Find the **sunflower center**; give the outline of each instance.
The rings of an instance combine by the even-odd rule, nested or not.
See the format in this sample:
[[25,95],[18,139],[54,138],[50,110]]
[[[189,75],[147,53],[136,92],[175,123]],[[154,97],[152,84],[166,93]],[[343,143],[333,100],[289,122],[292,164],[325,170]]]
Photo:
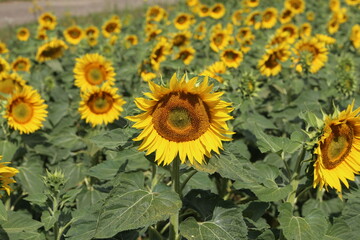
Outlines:
[[329,137],[325,139],[325,140],[320,146],[322,154],[323,162],[324,166],[328,169],[332,169],[339,165],[348,155],[352,147],[353,131],[352,127],[345,123],[337,125],[330,125],[331,133]]
[[212,9],[213,14],[214,13],[218,13],[222,11],[221,10],[222,8],[218,6],[216,6],[216,7]]
[[226,60],[231,61],[233,61],[237,59],[239,55],[236,53],[232,51],[226,51],[224,55],[224,58],[225,56]]
[[277,61],[277,59],[275,55],[273,54],[272,54],[267,58],[269,59],[265,62],[265,66],[268,68],[272,69],[278,66],[280,64]]
[[28,123],[32,118],[33,116],[33,108],[29,103],[23,102],[20,98],[19,100],[13,103],[12,105],[11,112],[14,120],[19,123],[22,124]]
[[168,140],[176,142],[181,142],[194,140],[199,138],[204,133],[207,131],[210,125],[210,114],[207,106],[198,95],[180,92],[173,92],[163,97],[159,102],[152,114],[153,119],[152,120],[155,129],[159,135]]
[[97,93],[90,96],[90,97],[87,103],[87,104],[92,112],[96,114],[103,114],[109,112],[112,108],[114,100],[110,94],[106,93]]
[[182,24],[184,24],[185,23],[187,19],[186,16],[181,16],[177,19],[177,23]]
[[181,52],[179,58],[182,60],[184,60],[189,59],[187,58],[191,56],[191,53],[185,50],[186,51],[183,51]]
[[69,33],[70,36],[75,39],[79,38],[81,34],[79,33],[81,32],[76,29],[73,30],[70,30]]
[[273,17],[273,13],[271,12],[266,12],[263,16],[263,20],[266,21],[268,21],[272,19]]
[[219,46],[220,45],[221,45],[224,39],[224,35],[222,34],[218,34],[214,37],[214,41],[215,45]]
[[104,81],[106,80],[106,72],[103,66],[95,63],[92,63],[85,67],[85,75],[86,79],[90,84],[95,85],[99,85]]
[[60,46],[58,47],[49,47],[45,49],[45,50],[41,52],[41,55],[44,57],[52,58],[56,58],[56,57],[61,55],[62,53],[62,49],[64,49]]
[[26,65],[27,65],[24,61],[20,61],[18,62],[14,65],[14,67],[15,69],[21,71],[26,69]]
[[115,23],[110,23],[106,26],[105,30],[106,28],[106,32],[110,33],[114,32],[117,27],[117,24]]
[[183,35],[176,35],[173,41],[173,45],[177,46],[181,46],[182,45],[186,42],[187,38]]
[[5,66],[4,65],[0,63],[0,73],[5,70]]

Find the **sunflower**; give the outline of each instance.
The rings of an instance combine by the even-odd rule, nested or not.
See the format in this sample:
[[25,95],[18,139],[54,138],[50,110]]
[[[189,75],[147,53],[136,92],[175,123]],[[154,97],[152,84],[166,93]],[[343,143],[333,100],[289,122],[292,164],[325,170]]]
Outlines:
[[282,44],[270,49],[267,49],[266,52],[263,57],[259,60],[258,65],[258,67],[262,75],[268,76],[274,76],[280,73],[282,69],[282,65],[279,61],[283,62],[287,60],[288,59],[290,55],[289,46],[286,44]]
[[243,27],[239,29],[236,35],[236,40],[240,43],[244,42],[246,40],[251,40],[251,41],[255,39],[255,36],[252,32],[250,27]]
[[43,40],[48,40],[48,36],[46,30],[40,27],[39,27],[37,31],[37,34],[36,39]]
[[221,83],[223,83],[224,79],[218,74],[223,74],[225,73],[227,69],[225,63],[222,61],[218,61],[209,66],[201,73],[198,75],[210,77],[216,80]]
[[244,13],[243,9],[239,9],[239,10],[234,11],[231,18],[233,24],[237,26],[241,25],[241,23],[243,20],[243,13]]
[[214,4],[211,8],[209,12],[209,16],[214,19],[219,19],[223,17],[225,15],[226,11],[225,6],[221,3],[218,3]]
[[116,16],[114,16],[111,18],[103,24],[102,29],[102,33],[104,37],[109,38],[110,38],[111,35],[120,33],[121,31],[121,23],[120,19]]
[[279,17],[279,21],[283,24],[290,22],[295,15],[295,13],[290,9],[284,8]]
[[193,15],[186,13],[179,13],[174,20],[174,26],[179,30],[185,30],[189,28],[190,26],[191,25],[195,23],[195,20]]
[[45,43],[37,49],[36,59],[38,62],[42,62],[50,60],[59,58],[63,56],[64,52],[64,50],[68,49],[68,47],[64,41],[56,39],[54,39],[49,42]]
[[16,130],[20,131],[20,134],[28,134],[34,132],[39,129],[43,126],[42,122],[44,121],[47,116],[47,106],[44,101],[35,89],[33,89],[29,86],[25,86],[20,90],[14,92],[10,98],[9,96],[5,110],[4,118],[6,118],[10,127]]
[[26,41],[28,40],[30,36],[30,32],[27,28],[23,27],[22,27],[18,29],[17,32],[17,39],[21,41]]
[[5,59],[0,56],[0,74],[6,72],[10,70],[10,66],[9,64]]
[[340,1],[341,0],[329,0],[329,7],[332,12],[334,12],[338,11],[338,8],[339,10],[341,6]]
[[18,57],[12,62],[11,67],[13,71],[22,71],[29,72],[31,67],[31,63],[29,58],[22,57]]
[[312,11],[310,11],[306,13],[306,19],[309,21],[314,21],[315,19],[315,13]]
[[96,37],[92,36],[88,37],[87,36],[87,41],[88,45],[92,47],[97,45],[98,41]]
[[133,141],[143,141],[137,150],[142,151],[147,151],[146,155],[156,152],[155,161],[159,164],[169,165],[177,155],[183,164],[188,160],[191,164],[204,162],[204,155],[210,158],[213,151],[219,154],[219,149],[223,149],[222,145],[222,141],[229,141],[233,139],[225,135],[233,135],[225,122],[233,118],[228,114],[233,110],[230,106],[231,104],[220,99],[222,92],[211,93],[213,86],[208,84],[208,80],[206,77],[200,85],[196,85],[197,78],[193,78],[188,81],[185,80],[185,76],[179,81],[174,73],[169,83],[169,87],[160,86],[150,81],[149,86],[152,92],[145,95],[152,99],[136,98],[135,100],[136,106],[145,112],[135,116],[126,117],[131,121],[136,122],[132,127],[143,130]]
[[278,30],[277,28],[276,34],[282,35],[280,34],[286,34],[286,41],[291,44],[292,43],[294,43],[298,37],[298,27],[295,25],[291,23],[287,24],[282,25]]
[[199,17],[205,17],[209,16],[210,12],[210,9],[208,5],[204,4],[199,4],[195,9],[195,13],[197,13]]
[[56,25],[57,25],[57,21],[56,17],[52,14],[48,12],[44,13],[40,16],[39,16],[38,20],[40,27],[46,30],[51,30],[55,29]]
[[307,38],[311,36],[312,28],[311,24],[307,22],[306,22],[302,24],[299,29],[299,36],[302,38]]
[[167,17],[167,13],[165,9],[157,5],[156,5],[149,7],[146,13],[146,21],[148,22],[152,21],[159,22],[165,18]]
[[346,4],[347,4],[351,6],[355,6],[359,4],[360,4],[360,0],[345,0]]
[[310,67],[309,70],[311,73],[315,73],[321,69],[324,66],[328,59],[328,51],[326,47],[324,42],[320,42],[316,37],[312,37],[314,38],[300,40],[300,41],[296,43],[294,48],[294,52],[297,57],[295,58],[296,70],[300,72],[302,71],[302,67],[299,63],[301,59],[302,57],[306,65]]
[[[19,171],[15,168],[7,166],[5,165],[11,163],[9,162],[1,162],[0,165],[0,184],[1,182],[0,190],[5,190],[9,196],[11,194],[9,193],[13,190],[9,185],[9,184],[17,182],[13,179],[12,179]],[[2,156],[0,156],[0,161],[2,160]]]
[[327,29],[329,33],[329,34],[333,34],[337,32],[339,30],[340,26],[340,21],[336,14],[334,15],[333,15],[331,19],[328,21],[327,25]]
[[129,47],[137,45],[139,40],[138,39],[137,35],[132,34],[130,35],[125,36],[124,41],[125,39],[125,44],[126,48],[131,48]]
[[78,87],[83,91],[88,91],[94,86],[98,86],[104,83],[106,83],[111,86],[114,85],[115,75],[114,68],[112,67],[112,63],[102,56],[97,53],[92,53],[90,54],[86,54],[81,57],[76,59],[76,62],[73,71],[74,72],[75,84]]
[[272,7],[265,9],[262,14],[261,21],[261,28],[266,28],[268,29],[274,27],[277,22],[277,18],[278,12],[276,8]]
[[285,3],[285,9],[290,9],[295,15],[304,12],[305,8],[305,1],[303,0],[286,0]]
[[105,84],[100,87],[96,86],[91,88],[87,91],[82,93],[82,99],[78,110],[81,115],[81,119],[85,119],[86,123],[89,123],[93,126],[111,123],[118,119],[120,115],[123,110],[122,106],[126,103],[121,96],[117,94],[117,88],[113,88],[108,85],[109,84]]
[[360,164],[359,160],[360,156],[360,131],[359,127],[360,123],[360,119],[358,115],[360,111],[360,107],[353,111],[354,103],[353,101],[352,104],[348,106],[346,110],[332,116],[326,116],[323,129],[316,148],[314,152],[316,155],[316,160],[314,164],[314,179],[313,186],[314,188],[318,186],[321,188],[325,187],[327,191],[329,186],[335,189],[340,193],[342,189],[341,182],[348,188],[349,187],[348,180],[354,181],[355,177],[354,174],[358,174],[360,170]]
[[75,25],[73,25],[64,30],[63,33],[66,41],[71,44],[75,45],[79,44],[84,37],[85,37],[85,33],[84,32],[79,26]]
[[144,60],[140,65],[138,72],[143,80],[147,82],[148,81],[150,81],[156,77],[156,74],[150,71],[151,69],[151,64],[149,60]]
[[261,0],[246,0],[245,3],[246,6],[252,8],[257,7],[259,5],[260,1]]
[[230,37],[227,31],[222,29],[220,30],[213,30],[211,35],[210,38],[210,47],[213,51],[218,52],[221,50],[223,50],[229,43]]
[[261,26],[261,12],[259,11],[254,11],[248,15],[245,20],[245,24],[248,26],[254,26],[252,27],[256,30],[260,28]]
[[88,37],[91,37],[98,38],[100,33],[99,29],[95,26],[94,27],[93,25],[88,27],[84,30],[86,37],[90,38]]
[[161,33],[162,33],[162,29],[159,29],[157,25],[147,23],[146,28],[145,26],[146,40],[148,42],[158,38]]
[[0,54],[3,54],[9,52],[9,50],[7,48],[6,44],[4,42],[0,41]]
[[353,26],[351,30],[351,34],[350,39],[352,43],[352,44],[356,49],[360,48],[360,25],[358,24],[357,24]]
[[182,60],[185,65],[189,65],[193,60],[195,56],[196,51],[193,47],[189,46],[179,47],[179,52],[176,54],[175,59],[178,59]]
[[193,7],[199,4],[199,0],[186,0],[186,2],[187,6],[192,7]]
[[324,34],[316,34],[315,37],[321,42],[325,43],[325,45],[331,45],[336,43],[336,39],[332,37],[328,36]]
[[194,32],[194,39],[201,40],[203,40],[205,38],[207,30],[206,27],[206,21],[202,21],[195,27]]
[[189,31],[184,31],[180,32],[173,34],[172,39],[172,45],[176,47],[179,47],[187,45],[189,43],[192,36],[191,32]]
[[[0,74],[0,93],[3,94],[9,94],[9,95],[13,94],[16,90],[20,90],[26,85],[26,81],[22,79],[22,77],[16,73],[9,73],[5,72]],[[0,94],[0,99],[5,99],[1,96]]]
[[151,53],[150,60],[153,70],[158,71],[160,68],[160,63],[166,60],[167,55],[169,55],[171,51],[171,44],[167,42],[166,38],[162,37],[161,37],[153,49]]
[[240,51],[230,48],[223,51],[220,56],[221,60],[225,63],[226,67],[235,68],[236,68],[239,66],[243,59],[243,55]]

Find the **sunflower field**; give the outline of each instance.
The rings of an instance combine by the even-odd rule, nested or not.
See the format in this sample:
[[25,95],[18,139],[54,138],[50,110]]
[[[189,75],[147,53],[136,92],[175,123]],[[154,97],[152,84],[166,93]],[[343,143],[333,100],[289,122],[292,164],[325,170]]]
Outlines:
[[212,240],[271,239],[341,240],[360,239],[360,91],[359,87],[360,57],[360,0],[226,0],[180,0],[172,5],[151,5],[145,2],[143,7],[132,12],[113,12],[95,20],[62,19],[50,12],[38,12],[36,23],[16,27],[11,37],[0,39],[0,239],[9,240],[65,239],[74,240],[107,239],[138,240]]

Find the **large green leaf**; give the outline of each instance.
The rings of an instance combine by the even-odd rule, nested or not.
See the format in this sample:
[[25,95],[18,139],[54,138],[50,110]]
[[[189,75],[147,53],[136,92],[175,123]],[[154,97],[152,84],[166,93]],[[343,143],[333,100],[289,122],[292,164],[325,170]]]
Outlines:
[[144,188],[144,177],[142,173],[120,173],[118,178],[114,180],[114,187],[108,196],[100,206],[94,208],[91,212],[79,217],[71,227],[68,234],[73,239],[88,239],[92,237],[99,238],[109,238],[120,232],[128,230],[146,227],[159,221],[166,220],[172,215],[177,213],[181,207],[181,201],[178,195],[167,187],[156,192]]
[[18,168],[19,172],[15,177],[20,185],[21,185],[24,191],[30,194],[40,194],[42,193],[44,188],[44,184],[42,180],[42,173],[43,169],[40,161],[34,161],[26,165],[19,167]]
[[289,240],[295,239],[296,240],[315,240],[322,239],[325,235],[326,230],[327,230],[329,225],[326,219],[321,210],[317,209],[313,209],[308,215],[304,217],[294,216],[293,211],[292,205],[289,203],[284,203],[279,206],[279,210],[280,214],[278,219],[280,223],[280,226],[283,231],[284,236]]
[[190,240],[218,240],[230,240],[247,239],[247,228],[245,223],[243,219],[241,210],[237,208],[216,208],[214,212],[213,219],[209,221],[201,222],[197,222],[195,218],[191,217],[182,222],[180,226],[180,233],[186,238]]
[[14,155],[18,148],[19,147],[15,144],[5,140],[1,141],[0,142],[0,155],[3,157],[1,161],[4,162],[11,162],[12,159]]
[[128,143],[131,141],[132,131],[127,131],[130,129],[123,129],[119,128],[109,131],[107,131],[103,132],[96,136],[91,137],[89,140],[100,148],[106,148],[115,150],[117,147],[122,146]]

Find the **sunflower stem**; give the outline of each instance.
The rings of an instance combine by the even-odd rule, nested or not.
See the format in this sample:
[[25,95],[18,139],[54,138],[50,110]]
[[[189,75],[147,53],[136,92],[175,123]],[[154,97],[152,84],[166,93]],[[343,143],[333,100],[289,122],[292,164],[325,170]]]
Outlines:
[[[179,173],[180,167],[180,161],[179,157],[176,157],[172,163],[171,175],[172,179],[172,187],[175,192],[181,197],[180,178],[180,171]],[[173,240],[178,240],[180,239],[179,230],[179,212],[177,212],[177,213],[171,216],[170,219],[170,225],[171,223],[170,230],[170,239]]]
[[180,191],[182,192],[188,182],[197,172],[197,170],[193,169],[187,177],[181,184]]

